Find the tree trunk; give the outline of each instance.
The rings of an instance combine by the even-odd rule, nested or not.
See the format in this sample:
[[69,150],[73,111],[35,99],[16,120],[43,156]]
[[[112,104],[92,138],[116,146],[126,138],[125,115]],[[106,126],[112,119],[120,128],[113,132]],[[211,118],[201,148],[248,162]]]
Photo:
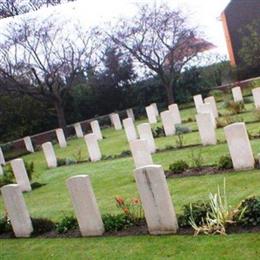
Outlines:
[[54,103],[55,108],[58,121],[58,123],[59,127],[63,129],[65,136],[66,134],[66,124],[65,115],[62,103],[60,100],[56,100]]
[[173,87],[172,89],[171,85],[165,85],[167,97],[168,103],[168,105],[170,105],[174,103],[173,91]]

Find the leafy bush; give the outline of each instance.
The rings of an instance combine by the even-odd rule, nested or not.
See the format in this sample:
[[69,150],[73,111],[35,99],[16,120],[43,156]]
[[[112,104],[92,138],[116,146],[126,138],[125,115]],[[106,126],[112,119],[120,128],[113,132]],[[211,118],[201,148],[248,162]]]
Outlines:
[[165,135],[163,127],[155,127],[157,128],[152,128],[152,133],[154,138],[162,137],[166,136]]
[[116,215],[107,214],[102,216],[103,224],[104,222],[105,231],[118,231],[126,229],[134,225],[134,224],[128,216],[124,214],[120,214]]
[[219,160],[217,165],[218,169],[222,170],[225,169],[233,169],[233,164],[230,156],[221,156]]
[[59,223],[56,224],[56,229],[58,233],[65,233],[70,230],[76,229],[78,226],[78,224],[76,218],[72,216],[64,216]]
[[176,130],[176,134],[181,134],[190,133],[192,130],[188,127],[180,125],[177,125],[175,126]]
[[134,198],[130,200],[126,200],[122,197],[121,196],[117,196],[115,199],[116,203],[116,206],[123,211],[124,214],[134,223],[138,222],[143,219],[144,219],[144,213],[141,202],[139,198]]
[[78,162],[74,159],[68,158],[59,158],[58,157],[57,162],[58,167],[68,165],[72,165],[77,163]]
[[193,215],[193,210],[191,207],[191,217],[189,222],[195,232],[195,236],[201,233],[206,234],[220,234],[225,235],[227,226],[235,223],[235,216],[238,210],[230,208],[227,198],[226,194],[226,190],[225,179],[224,180],[224,185],[223,194],[221,194],[219,186],[216,194],[209,193],[209,202],[210,208],[206,215],[206,217],[202,219],[202,224],[197,224]]
[[179,160],[175,162],[171,164],[170,163],[169,170],[175,174],[179,174],[183,172],[190,167],[189,166],[184,160]]
[[184,205],[183,208],[183,214],[178,217],[178,223],[180,227],[186,227],[190,226],[190,220],[192,216],[196,225],[202,225],[204,220],[209,212],[211,211],[210,205],[211,204],[200,201],[198,201],[196,202]]
[[238,211],[235,217],[236,222],[244,226],[260,226],[260,197],[249,197],[241,202],[238,208]]
[[210,90],[209,96],[213,96],[218,100],[222,99],[223,97],[223,92],[220,90],[212,90],[211,92]]
[[0,218],[0,234],[7,233],[7,232],[11,232],[12,230],[11,224],[8,218],[6,217],[8,216],[4,216]]
[[55,229],[55,223],[50,220],[43,218],[32,218],[31,221],[32,219],[33,230],[33,234],[37,235],[46,233],[51,231]]
[[202,167],[204,159],[203,160],[201,149],[200,149],[198,153],[195,154],[193,149],[191,153],[192,166],[199,169]]
[[233,114],[238,114],[244,111],[245,109],[244,102],[236,102],[232,100],[228,100],[230,101],[226,101],[225,100],[224,105],[226,108],[227,109]]
[[5,185],[12,184],[14,179],[14,176],[10,165],[9,164],[4,168],[3,169],[3,175],[0,176],[0,187],[4,186]]
[[31,181],[32,180],[32,176],[34,172],[34,163],[33,161],[29,162],[26,162],[25,160],[25,166],[29,180]]

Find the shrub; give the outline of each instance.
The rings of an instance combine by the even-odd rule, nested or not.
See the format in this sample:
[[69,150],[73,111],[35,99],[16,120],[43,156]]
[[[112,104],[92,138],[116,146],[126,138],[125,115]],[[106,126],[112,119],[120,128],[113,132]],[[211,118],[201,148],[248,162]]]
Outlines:
[[236,222],[244,226],[259,226],[260,224],[260,197],[250,197],[242,201],[238,207],[238,211],[235,217]]
[[55,223],[50,220],[43,218],[32,218],[31,221],[32,219],[33,230],[33,234],[37,235],[46,233],[51,231],[55,229]]
[[56,224],[56,229],[58,233],[65,233],[70,230],[76,229],[78,226],[78,224],[76,218],[72,216],[64,216],[59,223]]
[[180,125],[177,125],[175,126],[176,130],[176,134],[181,134],[190,133],[192,130],[188,127]]
[[230,156],[221,156],[219,160],[217,165],[218,169],[222,170],[223,169],[231,169],[233,168],[233,164]]
[[3,175],[0,176],[0,187],[4,186],[5,185],[12,184],[13,182],[14,176],[10,165],[9,164],[4,168],[3,169]]
[[154,138],[162,137],[166,136],[165,135],[163,127],[157,127],[152,129],[152,133]]
[[134,224],[128,216],[124,214],[120,214],[116,215],[107,214],[102,216],[103,224],[104,222],[105,231],[118,231],[126,229],[134,225]]
[[196,155],[192,149],[191,156],[191,158],[193,167],[200,169],[202,167],[204,159],[203,159],[201,150],[201,148],[197,154]]
[[72,165],[77,163],[78,162],[74,159],[68,158],[59,158],[58,157],[57,162],[58,167],[68,165]]
[[217,99],[222,99],[223,95],[223,92],[220,90],[212,90],[211,92],[210,90],[209,96],[213,96]]
[[193,215],[193,210],[191,207],[191,217],[189,222],[195,231],[195,236],[201,233],[208,234],[220,234],[225,235],[227,226],[236,222],[234,220],[237,210],[229,207],[227,198],[226,194],[226,190],[225,179],[224,180],[224,185],[223,194],[221,194],[219,186],[216,194],[209,193],[209,202],[210,208],[206,215],[205,220],[203,217],[201,225],[196,224],[195,219]]
[[227,109],[233,114],[238,114],[245,110],[245,107],[243,102],[236,102],[232,100],[228,100],[230,101],[226,101],[225,105],[226,109]]
[[25,160],[25,166],[29,180],[31,181],[32,180],[32,176],[34,172],[34,162],[30,161],[32,162],[26,162]]
[[7,233],[7,232],[11,232],[12,230],[11,224],[8,218],[6,217],[8,216],[4,216],[0,218],[0,234]]
[[141,202],[139,198],[134,198],[130,200],[126,200],[122,197],[121,196],[117,196],[115,199],[116,203],[116,206],[121,209],[126,216],[134,223],[138,222],[143,219],[144,219],[144,213]]
[[203,220],[206,218],[208,211],[209,213],[211,209],[209,203],[207,203],[200,201],[198,201],[196,202],[184,205],[183,208],[183,214],[178,217],[178,223],[180,227],[186,227],[190,226],[190,219],[193,215],[194,222],[197,224],[195,225],[201,225],[203,224]]
[[183,172],[190,167],[189,166],[184,160],[179,160],[175,162],[171,164],[170,163],[169,170],[175,174],[179,174]]

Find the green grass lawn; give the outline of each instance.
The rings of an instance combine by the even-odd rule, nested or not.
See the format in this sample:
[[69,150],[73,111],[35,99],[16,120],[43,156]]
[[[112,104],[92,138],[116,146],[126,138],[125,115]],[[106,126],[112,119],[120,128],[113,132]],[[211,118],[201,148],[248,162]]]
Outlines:
[[[73,239],[18,239],[0,240],[0,259],[92,259],[205,259],[258,259],[260,255],[260,234],[236,234],[225,236],[201,236],[197,237],[187,236],[156,236],[118,237],[85,238]],[[65,185],[66,179],[73,175],[86,174],[90,176],[94,191],[102,214],[109,213],[118,213],[114,200],[115,196],[120,195],[126,198],[132,198],[138,195],[133,175],[134,165],[131,157],[67,166],[49,170],[46,166],[42,152],[40,151],[23,157],[25,161],[33,161],[35,165],[34,181],[47,184],[42,187],[24,195],[28,208],[32,217],[43,217],[58,221],[65,214],[73,214],[72,206],[70,201],[68,192]],[[222,186],[224,176],[226,179],[228,196],[230,205],[236,206],[242,198],[252,195],[260,195],[260,170],[251,170],[224,174],[168,179],[168,185],[177,214],[181,213],[183,204],[208,198],[208,193],[216,191],[218,185]],[[227,144],[220,144],[215,146],[197,147],[160,152],[153,155],[154,163],[162,165],[166,171],[172,162],[181,159],[186,160],[192,167],[192,156],[201,154],[204,165],[215,164],[222,155],[228,154]],[[104,155],[115,155],[129,149],[124,132],[111,129],[104,129],[103,134],[106,138],[100,142],[101,150]],[[68,147],[64,149],[59,148],[55,144],[55,150],[59,158],[74,157],[80,152],[83,160],[87,158],[87,150],[83,139],[72,138],[68,143]],[[168,145],[176,146],[176,137],[162,137],[156,139],[157,148],[164,148]],[[184,145],[200,143],[199,132],[193,132],[184,135]],[[254,121],[253,103],[246,106],[248,112],[239,115],[245,122]],[[186,109],[181,112],[183,119],[194,118],[195,109]],[[260,129],[260,123],[247,124],[247,128],[250,133],[258,133]],[[260,138],[251,142],[255,157],[260,151]],[[218,140],[223,141],[224,137],[223,129],[217,129]],[[198,129],[195,122],[185,124],[194,130]],[[4,209],[3,202],[0,195],[0,212]],[[218,102],[219,110],[223,114],[227,113],[221,106]],[[136,124],[146,121],[142,120],[137,122]]]

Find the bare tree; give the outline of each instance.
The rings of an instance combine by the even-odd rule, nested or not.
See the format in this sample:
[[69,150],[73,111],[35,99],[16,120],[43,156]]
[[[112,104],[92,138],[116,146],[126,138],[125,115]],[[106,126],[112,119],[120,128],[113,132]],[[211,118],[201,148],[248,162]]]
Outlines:
[[198,33],[196,29],[189,26],[187,20],[181,12],[173,10],[166,5],[162,5],[158,7],[146,5],[139,6],[139,11],[137,15],[130,19],[122,19],[111,31],[108,35],[115,43],[129,51],[135,59],[147,68],[158,75],[162,82],[166,91],[169,104],[174,103],[173,90],[179,75],[184,66],[201,52],[212,47],[211,44],[197,37]]
[[54,6],[60,4],[68,2],[72,2],[76,0],[0,0],[0,19],[3,18],[11,17],[27,13],[31,11],[35,11],[41,8],[42,7]]
[[16,26],[12,26],[8,31],[7,38],[0,47],[0,87],[3,91],[16,92],[29,95],[43,102],[51,102],[56,110],[59,126],[65,128],[66,123],[63,106],[63,96],[74,86],[73,81],[79,73],[95,65],[97,60],[96,49],[99,43],[95,41],[98,37],[98,32],[94,29],[84,31],[78,27],[73,30],[67,30],[67,34],[61,27],[66,25],[58,26],[48,18],[46,22],[31,19],[26,21],[19,22]]

